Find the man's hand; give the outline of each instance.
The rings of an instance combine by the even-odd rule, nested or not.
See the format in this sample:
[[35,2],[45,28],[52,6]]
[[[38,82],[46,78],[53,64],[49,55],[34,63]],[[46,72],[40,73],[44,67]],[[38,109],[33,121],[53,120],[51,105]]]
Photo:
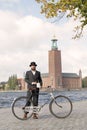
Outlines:
[[36,82],[32,82],[32,85],[36,85],[38,83]]

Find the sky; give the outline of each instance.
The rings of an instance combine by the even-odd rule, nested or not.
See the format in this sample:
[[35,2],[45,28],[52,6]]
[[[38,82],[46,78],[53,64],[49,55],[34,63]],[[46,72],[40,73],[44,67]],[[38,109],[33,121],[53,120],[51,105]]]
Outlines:
[[62,71],[64,72],[73,73],[77,73],[78,75],[80,68],[82,71],[82,75],[83,77],[87,76],[87,47],[87,28],[84,29],[83,35],[84,36],[79,39],[73,40],[72,37],[74,34],[73,29],[74,31],[74,27],[79,23],[71,19],[66,19],[65,17],[57,22],[58,23],[51,23],[50,20],[47,20],[44,15],[40,14],[40,5],[33,0],[32,1],[26,0],[0,0],[0,82],[8,80],[9,76],[14,75],[12,74],[17,74],[18,78],[24,77],[24,73],[28,70],[30,70],[29,65],[31,61],[34,61],[38,64],[37,69],[43,73],[49,72],[48,71],[48,52],[51,48],[51,41],[54,35],[55,35],[58,40],[58,49],[61,50],[62,66]]

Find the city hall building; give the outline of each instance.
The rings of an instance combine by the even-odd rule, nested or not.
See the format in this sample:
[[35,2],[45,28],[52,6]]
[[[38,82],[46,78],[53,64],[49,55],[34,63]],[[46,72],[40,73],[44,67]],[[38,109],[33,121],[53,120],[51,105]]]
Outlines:
[[62,88],[69,89],[78,89],[82,88],[82,75],[81,70],[79,70],[79,74],[73,73],[62,73],[62,65],[61,56],[61,52],[58,48],[57,43],[57,39],[53,38],[55,39],[52,39],[52,44],[51,49],[48,53],[48,63],[49,61],[48,65],[49,71],[48,73],[43,73],[42,76],[43,83],[43,87],[51,86],[58,89],[64,89]]
[[[79,74],[73,73],[63,73],[62,70],[61,52],[58,48],[57,43],[57,38],[56,40],[55,38],[51,40],[52,42],[51,50],[49,51],[48,52],[48,63],[49,61],[48,65],[49,71],[50,72],[41,74],[43,82],[43,88],[46,88],[47,86],[51,86],[57,89],[69,89],[67,90],[74,89],[78,89],[82,88],[82,75],[81,70],[79,70]],[[18,79],[20,89],[22,89],[22,90],[27,88],[24,79]]]

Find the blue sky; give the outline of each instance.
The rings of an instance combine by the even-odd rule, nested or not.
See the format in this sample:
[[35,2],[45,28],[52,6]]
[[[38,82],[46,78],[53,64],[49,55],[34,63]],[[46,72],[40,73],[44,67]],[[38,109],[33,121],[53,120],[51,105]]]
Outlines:
[[58,39],[58,49],[61,50],[62,64],[62,71],[65,72],[79,73],[79,68],[80,70],[81,68],[83,77],[87,75],[87,60],[86,62],[87,54],[87,42],[86,44],[87,38],[87,28],[84,29],[83,35],[84,36],[79,39],[75,40],[71,39],[74,34],[73,30],[75,26],[79,24],[79,20],[77,22],[72,19],[66,19],[65,17],[56,23],[53,24],[49,22],[51,20],[47,20],[44,16],[44,15],[40,14],[40,5],[33,0],[0,0],[0,81],[8,80],[8,77],[13,74],[17,74],[19,78],[20,77],[23,77],[23,73],[27,70],[29,69],[29,65],[31,61],[35,61],[38,65],[37,69],[38,69],[43,73],[48,72],[48,52],[51,48],[51,39],[52,39],[54,34],[55,34],[57,39]]
[[17,0],[19,1],[15,0],[1,0],[0,3],[0,9],[3,10],[7,10],[15,12],[20,14],[21,15],[32,15],[37,17],[41,17],[42,18],[43,17],[44,18],[40,13],[40,5],[34,0]]

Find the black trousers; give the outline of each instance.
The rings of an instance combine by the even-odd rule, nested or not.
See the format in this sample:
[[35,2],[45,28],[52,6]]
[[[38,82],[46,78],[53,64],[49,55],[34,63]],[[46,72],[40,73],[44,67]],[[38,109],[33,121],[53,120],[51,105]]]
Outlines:
[[36,90],[29,91],[28,89],[27,94],[28,99],[27,99],[25,107],[26,106],[30,106],[30,104],[29,99],[32,98],[33,104],[33,106],[38,106],[39,93],[39,89],[37,87]]

